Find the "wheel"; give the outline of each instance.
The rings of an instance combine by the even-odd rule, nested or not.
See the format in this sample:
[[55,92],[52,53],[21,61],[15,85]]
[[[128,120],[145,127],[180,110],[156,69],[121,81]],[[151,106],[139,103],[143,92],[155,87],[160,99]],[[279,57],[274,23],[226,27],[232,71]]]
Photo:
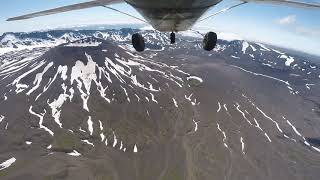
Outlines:
[[213,32],[208,32],[205,36],[203,40],[202,46],[203,44],[203,49],[207,51],[210,51],[215,48],[217,41],[217,34]]
[[138,33],[136,33],[132,35],[132,44],[136,51],[140,52],[144,51],[145,47],[145,42],[143,36]]
[[173,31],[170,35],[170,43],[173,44],[175,43],[175,33]]

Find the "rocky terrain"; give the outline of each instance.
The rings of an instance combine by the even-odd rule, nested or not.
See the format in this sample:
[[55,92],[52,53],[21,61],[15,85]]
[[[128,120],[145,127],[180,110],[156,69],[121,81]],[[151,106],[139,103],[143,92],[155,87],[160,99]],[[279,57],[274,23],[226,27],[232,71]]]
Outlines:
[[202,51],[199,35],[179,34],[176,45],[170,45],[168,35],[148,30],[141,32],[146,39],[147,49],[142,53],[136,53],[130,45],[131,34],[140,30],[129,29],[97,31],[92,30],[72,31],[56,31],[25,33],[4,33],[0,39],[0,179],[9,180],[23,179],[44,180],[68,179],[99,180],[162,180],[281,179],[318,179],[320,174],[320,96],[320,64],[303,57],[280,51],[262,44],[240,40],[229,41],[220,39],[213,52]]

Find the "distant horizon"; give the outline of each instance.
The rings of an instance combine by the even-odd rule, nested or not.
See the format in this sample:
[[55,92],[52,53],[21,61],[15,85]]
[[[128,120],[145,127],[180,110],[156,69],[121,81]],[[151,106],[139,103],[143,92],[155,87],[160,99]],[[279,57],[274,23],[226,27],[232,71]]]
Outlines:
[[[27,33],[40,32],[66,30],[74,31],[89,30],[97,30],[95,31],[104,30],[122,29],[125,28],[138,29],[149,28],[146,30],[154,30],[153,28],[149,29],[152,26],[142,23],[119,23],[117,24],[96,24],[78,25],[67,27],[60,27],[54,28],[44,29],[25,31],[18,31],[6,32],[0,33],[0,36],[3,36],[4,34],[13,33]],[[265,42],[248,39],[241,37],[241,36],[231,32],[217,32],[218,34],[218,39],[227,40],[231,41],[234,40],[244,40],[249,42],[260,43],[270,46],[272,46],[288,50],[293,51],[320,58],[320,54],[307,52],[304,51],[299,49],[289,48],[284,46],[276,45],[278,44],[273,44],[269,42]],[[230,39],[226,39],[225,36],[219,38],[219,33],[222,33],[233,36],[231,40]],[[201,28],[197,27],[199,28],[194,30],[199,30],[204,31],[204,29],[200,27]],[[182,33],[184,32],[178,32],[179,33],[177,34]],[[103,27],[98,27],[98,26],[102,26]],[[134,27],[131,26],[136,26]]]
[[[200,27],[204,27],[209,31],[213,31],[228,32],[236,34],[247,40],[269,44],[296,50],[320,56],[320,23],[317,19],[320,15],[320,11],[318,10],[292,7],[261,3],[248,3],[239,7],[235,8],[213,17],[205,21],[196,23],[193,28]],[[88,25],[97,24],[117,24],[122,23],[129,24],[141,23],[140,21],[117,12],[100,7],[85,9],[20,21],[9,22],[5,19],[15,16],[57,7],[84,2],[89,0],[66,0],[62,1],[42,0],[33,0],[32,3],[26,1],[16,0],[2,2],[0,8],[0,34],[6,32],[29,32],[41,29],[55,29],[63,27]],[[239,0],[224,0],[206,12],[202,17],[206,17],[232,5],[239,3]],[[110,5],[114,8],[139,18],[144,19],[133,7],[125,3]],[[312,2],[313,0],[298,0]]]

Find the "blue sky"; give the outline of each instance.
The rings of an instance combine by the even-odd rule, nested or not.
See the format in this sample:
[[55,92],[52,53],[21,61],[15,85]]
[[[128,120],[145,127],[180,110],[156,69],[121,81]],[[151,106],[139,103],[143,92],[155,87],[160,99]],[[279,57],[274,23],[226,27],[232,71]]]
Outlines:
[[[248,40],[257,41],[302,51],[313,54],[320,55],[320,10],[316,9],[304,9],[282,6],[250,3],[236,8],[214,17],[202,23],[197,24],[196,27],[203,27],[222,32],[227,32],[236,34]],[[89,24],[138,23],[136,20],[126,16],[101,7],[93,8],[32,19],[24,21],[6,22],[5,19],[14,16],[32,12],[76,3],[83,2],[86,0],[11,0],[9,1],[1,2],[0,11],[0,33],[11,31],[29,31]],[[207,16],[223,8],[239,2],[235,0],[225,0],[207,12]],[[111,6],[137,16],[141,17],[133,8],[125,4]],[[320,0],[313,0],[312,2],[320,3]]]

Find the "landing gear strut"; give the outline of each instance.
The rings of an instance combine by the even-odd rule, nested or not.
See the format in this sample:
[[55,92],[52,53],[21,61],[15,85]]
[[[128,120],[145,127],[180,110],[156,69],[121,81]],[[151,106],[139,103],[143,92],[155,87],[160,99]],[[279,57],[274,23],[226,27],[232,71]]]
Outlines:
[[170,43],[173,44],[174,44],[176,39],[175,38],[175,33],[173,31],[170,35]]
[[217,34],[213,32],[208,32],[204,37],[202,45],[203,45],[203,49],[207,51],[211,51],[216,46],[217,40]]
[[132,44],[136,51],[140,52],[144,51],[145,47],[145,43],[144,39],[141,34],[137,33],[136,33],[132,35]]

